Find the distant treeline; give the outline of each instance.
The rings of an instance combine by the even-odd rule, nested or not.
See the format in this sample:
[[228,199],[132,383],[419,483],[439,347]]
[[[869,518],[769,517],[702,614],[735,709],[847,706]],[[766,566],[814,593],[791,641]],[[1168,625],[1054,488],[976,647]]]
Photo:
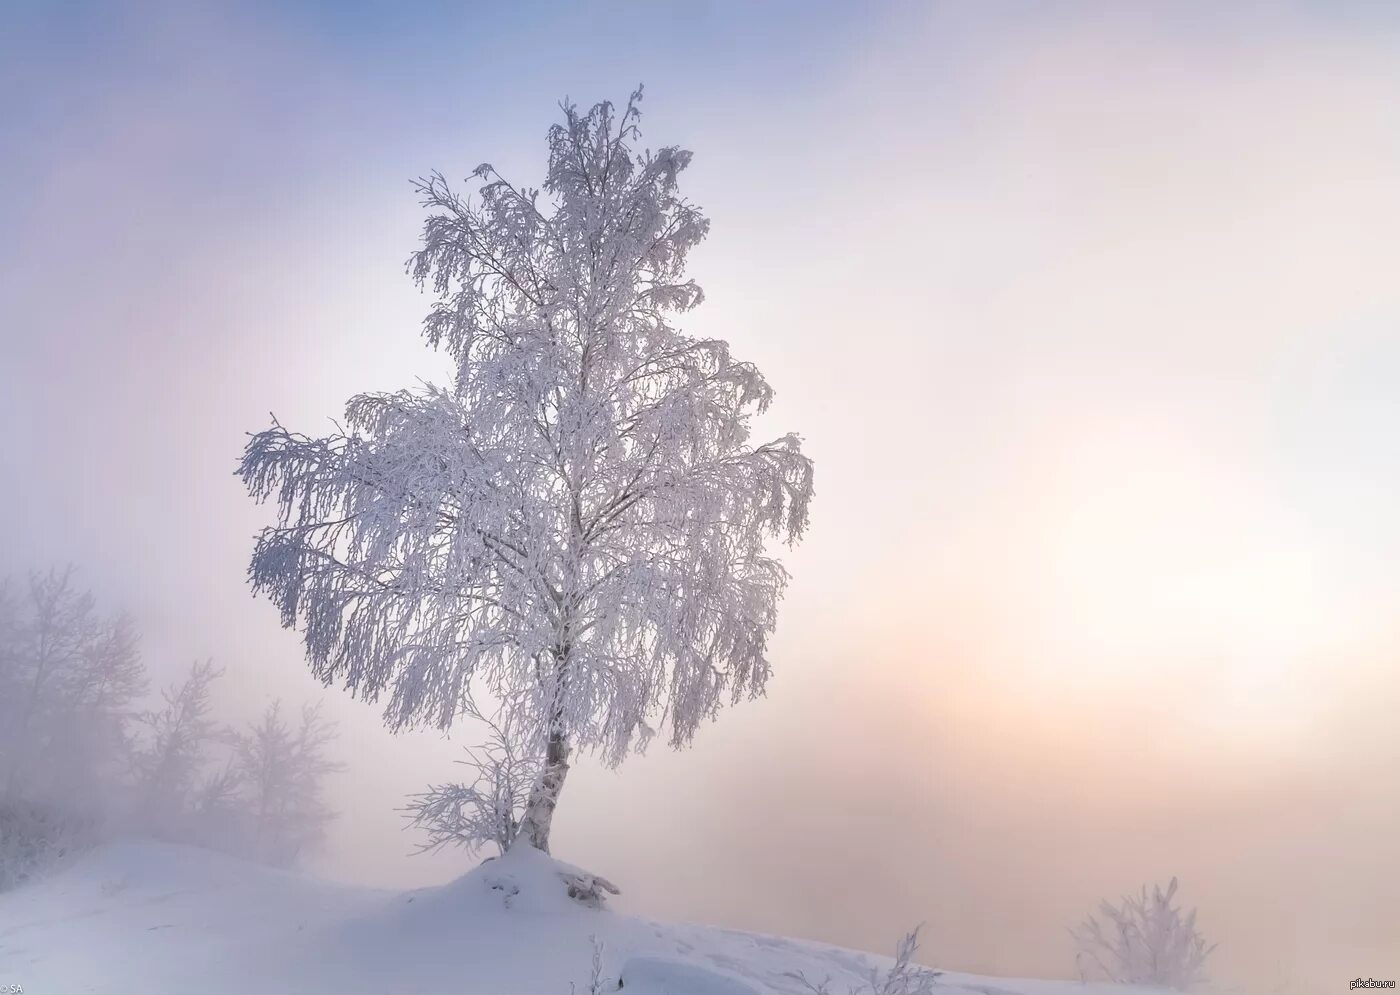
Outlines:
[[0,581],[0,889],[20,883],[46,863],[72,849],[121,835],[141,835],[208,847],[278,866],[290,866],[319,845],[334,814],[323,801],[324,779],[344,767],[328,757],[337,730],[311,705],[289,715],[278,701],[239,729],[214,719],[213,696],[222,671],[209,662],[194,664],[184,679],[152,695],[135,625],[128,616],[105,614],[68,568]]

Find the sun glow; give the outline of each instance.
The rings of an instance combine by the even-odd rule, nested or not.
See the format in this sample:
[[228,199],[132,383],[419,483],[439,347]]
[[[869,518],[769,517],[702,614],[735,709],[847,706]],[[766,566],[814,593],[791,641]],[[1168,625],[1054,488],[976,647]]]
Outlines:
[[[1016,541],[1022,576],[1015,581],[1016,596],[1028,602],[1030,625],[1016,639],[1027,669],[1058,686],[1070,686],[1103,697],[1151,694],[1170,685],[1194,722],[1231,730],[1230,737],[1274,741],[1306,719],[1309,683],[1319,676],[1312,663],[1338,646],[1350,630],[1343,606],[1328,594],[1315,558],[1317,546],[1301,523],[1197,441],[1152,424],[1121,424],[1074,433],[1065,444],[1042,453],[1029,512]],[[1182,694],[1182,683],[1196,685],[1196,693]]]

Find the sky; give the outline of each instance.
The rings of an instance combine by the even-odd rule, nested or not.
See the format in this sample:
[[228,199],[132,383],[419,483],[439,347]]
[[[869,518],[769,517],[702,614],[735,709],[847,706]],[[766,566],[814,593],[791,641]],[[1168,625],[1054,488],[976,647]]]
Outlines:
[[466,736],[383,732],[375,708],[314,684],[293,633],[244,584],[253,534],[269,520],[232,475],[247,434],[277,418],[302,430],[326,429],[351,394],[447,377],[416,331],[429,302],[402,273],[422,216],[408,181],[435,168],[460,179],[482,160],[530,185],[543,179],[544,135],[562,99],[620,101],[642,81],[645,142],[694,149],[685,189],[714,222],[690,269],[708,295],[685,328],[729,340],[778,390],[761,432],[800,431],[818,470],[810,537],[784,558],[794,577],[780,619],[767,698],[729,710],[682,754],[656,747],[614,771],[578,764],[556,820],[555,851],[620,883],[623,909],[880,949],[922,920],[929,963],[997,974],[1072,976],[1068,926],[1103,898],[1176,875],[1218,948],[1216,973],[1253,993],[1320,992],[1400,967],[1400,559],[1394,496],[1400,481],[1400,242],[1400,15],[1389,5],[1332,3],[413,4],[18,3],[0,17],[0,573],[73,561],[103,601],[137,616],[150,668],[164,680],[205,656],[226,665],[225,708],[246,715],[274,696],[326,699],[351,769],[333,788],[343,815],[316,870],[339,879],[401,886],[449,879],[471,864],[462,854],[415,858],[396,809],[405,794],[449,776]]

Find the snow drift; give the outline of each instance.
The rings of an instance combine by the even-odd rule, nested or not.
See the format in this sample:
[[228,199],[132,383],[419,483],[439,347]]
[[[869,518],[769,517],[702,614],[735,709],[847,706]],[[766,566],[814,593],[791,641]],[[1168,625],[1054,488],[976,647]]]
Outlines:
[[[400,892],[342,886],[185,846],[134,841],[102,847],[43,881],[0,896],[0,983],[47,995],[100,992],[106,995],[308,995],[362,993],[378,995],[563,995],[589,992],[598,949],[600,990],[642,995],[756,995],[803,992],[799,972],[839,994],[868,980],[871,969],[889,966],[886,958],[811,943],[702,926],[661,924],[586,905],[567,897],[564,881],[587,874],[524,845],[444,886]],[[1107,995],[1141,990],[1106,985],[991,979],[948,973],[938,978],[938,990],[953,995]]]

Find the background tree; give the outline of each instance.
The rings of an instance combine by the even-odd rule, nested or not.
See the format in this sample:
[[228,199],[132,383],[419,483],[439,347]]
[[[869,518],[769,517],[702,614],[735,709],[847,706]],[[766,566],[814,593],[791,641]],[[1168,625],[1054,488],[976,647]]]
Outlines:
[[318,706],[304,706],[298,726],[292,727],[284,718],[279,700],[270,704],[259,721],[236,738],[236,770],[246,798],[245,809],[250,819],[251,855],[264,862],[280,866],[290,866],[305,851],[320,843],[334,814],[323,801],[322,793],[325,776],[344,770],[344,765],[330,760],[325,753],[337,735],[335,725],[323,719]]
[[148,685],[137,628],[128,615],[103,615],[71,569],[31,573],[24,583],[0,578],[0,891],[29,879],[67,853],[121,833],[139,832],[286,865],[318,843],[333,814],[322,798],[323,775],[344,768],[327,756],[335,729],[312,707],[291,724],[276,715],[275,785],[249,777],[239,747],[243,740],[213,718],[213,684],[221,672],[210,663],[196,665],[185,680],[163,690],[156,707],[138,710]]
[[253,837],[247,801],[242,793],[243,782],[236,758],[231,756],[225,759],[223,766],[212,768],[203,775],[194,789],[185,826],[185,835],[188,841],[204,847],[245,856],[252,856],[250,841]]
[[23,610],[13,605],[8,609],[9,649],[4,656],[4,695],[0,697],[0,735],[3,739],[4,793],[8,799],[33,789],[31,760],[54,744],[57,723],[51,720],[63,706],[98,626],[93,595],[75,587],[72,568],[30,575]]
[[113,801],[122,789],[123,753],[134,700],[145,691],[145,678],[136,632],[129,618],[101,618],[92,595],[77,585],[73,568],[30,573],[26,583],[0,583],[0,780],[0,890],[22,883],[76,848],[90,845],[98,838]]
[[30,574],[22,600],[8,594],[0,600],[0,757],[5,796],[94,806],[102,786],[119,771],[126,747],[125,729],[134,701],[145,692],[146,680],[135,627],[127,617],[102,618],[98,613],[91,593],[78,588],[73,569]]
[[343,430],[315,439],[277,425],[250,438],[240,475],[256,498],[276,497],[278,521],[259,536],[250,566],[250,582],[280,607],[284,624],[301,626],[314,673],[373,700],[388,690],[386,718],[391,727],[455,722],[471,678],[522,709],[521,722],[544,742],[544,763],[525,810],[520,831],[545,850],[573,746],[596,748],[614,765],[666,719],[673,744],[685,744],[723,702],[760,692],[770,672],[765,650],[787,574],[764,547],[768,536],[797,541],[807,524],[813,470],[794,435],[750,446],[750,416],[767,408],[773,393],[756,368],[732,358],[725,342],[682,335],[671,318],[701,303],[701,289],[683,274],[687,254],[706,234],[709,222],[676,186],[691,154],[677,148],[637,152],[640,90],[619,115],[610,103],[563,107],[564,121],[549,129],[545,193],[512,185],[487,164],[474,171],[483,182],[476,202],[462,198],[436,173],[417,185],[429,214],[411,274],[439,296],[423,327],[429,343],[448,350],[457,364],[453,385],[353,397]]
[[195,790],[210,759],[212,749],[224,734],[221,727],[211,716],[211,685],[223,673],[210,661],[194,664],[185,680],[162,691],[163,706],[143,713],[137,720],[145,729],[144,738],[133,754],[133,766],[138,816],[148,829],[167,835],[178,834],[184,830],[192,804]]
[[20,599],[17,587],[9,577],[0,583],[0,802],[12,796],[18,763],[17,751],[20,745],[17,732],[25,690]]
[[[19,613],[16,597],[10,578],[0,579],[0,721],[9,721],[19,686],[18,647]],[[8,737],[0,731],[0,763],[7,763],[9,744]]]
[[100,805],[111,794],[120,775],[129,768],[131,753],[130,727],[136,701],[147,691],[146,671],[140,655],[139,638],[131,618],[123,615],[95,624],[67,681],[54,721],[54,740],[45,765],[56,788],[67,795],[91,797]]

